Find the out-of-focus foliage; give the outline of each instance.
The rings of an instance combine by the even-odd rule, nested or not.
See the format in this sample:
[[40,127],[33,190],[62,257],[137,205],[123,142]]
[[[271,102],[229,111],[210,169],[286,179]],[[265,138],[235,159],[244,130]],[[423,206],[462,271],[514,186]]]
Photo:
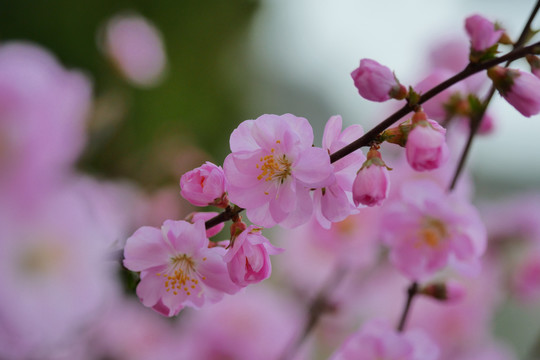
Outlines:
[[[25,0],[0,2],[0,41],[23,40],[37,43],[50,50],[66,67],[85,70],[93,81],[96,108],[90,120],[91,140],[80,164],[85,170],[109,176],[132,178],[151,188],[169,182],[177,182],[180,174],[200,163],[204,157],[197,148],[202,148],[219,161],[228,145],[228,134],[243,117],[240,104],[242,84],[247,78],[232,78],[229,73],[243,73],[243,37],[257,7],[257,2],[253,0],[215,1],[118,1]],[[147,18],[161,31],[168,59],[167,73],[162,83],[152,89],[136,89],[125,82],[99,49],[100,28],[113,16],[125,12],[134,12]],[[193,161],[186,161],[185,157],[191,157]]]

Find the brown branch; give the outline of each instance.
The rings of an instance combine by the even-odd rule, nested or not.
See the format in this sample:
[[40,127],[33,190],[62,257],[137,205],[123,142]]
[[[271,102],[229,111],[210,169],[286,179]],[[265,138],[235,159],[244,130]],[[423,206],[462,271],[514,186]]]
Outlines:
[[418,292],[418,284],[417,282],[413,282],[407,290],[407,297],[405,305],[397,327],[398,332],[403,332],[406,324],[406,321],[410,312],[412,301],[415,296]]

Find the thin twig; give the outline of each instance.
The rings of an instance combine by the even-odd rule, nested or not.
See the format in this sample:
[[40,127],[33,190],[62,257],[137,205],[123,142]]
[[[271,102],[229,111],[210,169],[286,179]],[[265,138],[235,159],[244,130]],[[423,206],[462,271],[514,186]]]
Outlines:
[[[469,135],[466,144],[463,149],[451,182],[449,187],[449,191],[453,191],[462,172],[472,145],[473,140],[475,137],[482,122],[485,113],[495,93],[495,87],[492,85],[482,104],[481,111],[475,114],[473,118],[471,118]],[[530,25],[540,9],[540,0],[536,4],[527,21],[518,39],[514,45],[514,51],[518,49],[522,49],[522,45],[527,41],[529,34],[531,30]],[[504,67],[508,67],[516,59],[508,59]]]
[[401,316],[398,324],[397,329],[399,332],[403,332],[404,329],[406,324],[406,321],[410,312],[412,301],[415,296],[418,292],[418,284],[417,282],[413,282],[407,290],[407,297],[405,305]]

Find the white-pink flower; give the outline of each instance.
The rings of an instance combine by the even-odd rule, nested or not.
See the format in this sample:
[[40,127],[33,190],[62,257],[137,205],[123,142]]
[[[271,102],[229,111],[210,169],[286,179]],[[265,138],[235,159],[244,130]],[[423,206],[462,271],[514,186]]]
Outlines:
[[268,278],[271,273],[271,265],[269,255],[279,254],[283,250],[273,246],[266,237],[261,234],[260,229],[252,225],[245,230],[232,242],[232,246],[224,257],[232,281],[237,285],[242,287],[259,282]]
[[485,252],[487,237],[485,228],[476,210],[467,200],[454,196],[446,194],[440,186],[428,179],[411,182],[403,185],[401,189],[401,197],[388,204],[382,218],[381,233],[382,239],[390,248],[390,260],[400,271],[410,278],[416,280],[422,279],[449,265],[464,271],[474,271],[478,269],[479,257]]
[[253,223],[265,227],[271,227],[277,224],[286,227],[294,227],[308,221],[312,214],[313,206],[309,189],[323,187],[331,182],[332,170],[329,155],[325,150],[313,146],[313,131],[307,119],[288,114],[280,115],[263,115],[257,119],[244,121],[231,135],[230,142],[232,153],[227,156],[224,163],[224,172],[229,185],[229,197],[232,202],[246,209],[247,216]]
[[222,168],[208,161],[206,163],[199,167],[184,174],[180,179],[181,195],[192,204],[198,206],[221,205],[223,195],[226,190],[226,179]]
[[[355,211],[355,206],[353,206],[351,190],[358,166],[364,162],[365,158],[361,150],[357,150],[332,164],[334,176],[331,184],[321,189],[315,190],[313,194],[314,206],[314,217],[325,230],[330,228],[332,223],[341,221]],[[342,118],[338,115],[330,118],[326,124],[322,140],[322,147],[330,154],[342,148],[363,135],[363,128],[359,125],[352,125],[348,127],[342,132]]]
[[198,308],[208,302],[213,303],[222,299],[225,292],[231,294],[236,292],[240,289],[231,282],[223,257],[225,250],[220,247],[209,248],[203,220],[193,224],[183,221],[166,220],[160,230],[152,227],[143,227],[139,229],[127,240],[124,252],[124,266],[130,270],[141,272],[141,279],[136,291],[143,304],[166,316],[176,315],[185,306],[190,306]]
[[350,336],[346,341],[334,354],[330,360],[377,360],[381,359],[388,360],[436,360],[439,355],[439,349],[425,333],[419,330],[413,330],[403,333],[399,333],[383,321],[376,320],[372,320],[367,323],[356,333]]
[[413,127],[408,135],[406,145],[406,154],[407,160],[413,169],[420,171],[434,170],[444,164],[449,159],[449,149],[445,138],[446,130],[435,121],[430,119],[422,120],[415,122],[413,117]]
[[465,27],[471,42],[471,48],[476,51],[485,51],[497,43],[505,31],[501,29],[497,30],[494,23],[485,18],[480,15],[472,15],[465,20]]

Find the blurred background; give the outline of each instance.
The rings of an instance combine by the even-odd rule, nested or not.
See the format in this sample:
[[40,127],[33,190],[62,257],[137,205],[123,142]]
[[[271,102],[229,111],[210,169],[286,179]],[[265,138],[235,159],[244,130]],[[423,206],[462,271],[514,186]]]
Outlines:
[[[84,120],[85,138],[74,164],[78,173],[109,181],[121,181],[152,197],[150,207],[136,224],[158,225],[166,218],[182,218],[194,209],[179,196],[178,182],[181,175],[208,160],[220,165],[228,152],[229,133],[241,122],[268,113],[291,113],[309,119],[314,128],[316,143],[320,144],[325,122],[332,115],[341,114],[346,123],[361,123],[366,130],[386,117],[395,107],[364,101],[358,94],[349,75],[362,58],[371,58],[393,69],[403,85],[415,84],[430,72],[430,50],[448,39],[460,39],[467,45],[463,24],[464,18],[476,12],[500,22],[510,36],[516,38],[535,2],[527,0],[510,2],[502,0],[413,0],[409,1],[325,0],[292,0],[166,1],[125,0],[109,1],[33,0],[11,1],[0,1],[0,40],[2,44],[22,43],[37,45],[53,56],[66,69],[82,73],[89,81],[92,100]],[[490,199],[521,191],[536,192],[540,190],[539,142],[540,116],[525,118],[497,96],[491,107],[495,131],[476,140],[469,164],[479,199]],[[520,306],[510,304],[499,313],[495,331],[519,349],[529,348],[539,327]],[[131,223],[122,232],[129,235],[136,226]],[[524,331],[516,333],[510,325],[518,325]],[[515,65],[527,69],[526,63]],[[533,24],[540,26],[539,18]]]

